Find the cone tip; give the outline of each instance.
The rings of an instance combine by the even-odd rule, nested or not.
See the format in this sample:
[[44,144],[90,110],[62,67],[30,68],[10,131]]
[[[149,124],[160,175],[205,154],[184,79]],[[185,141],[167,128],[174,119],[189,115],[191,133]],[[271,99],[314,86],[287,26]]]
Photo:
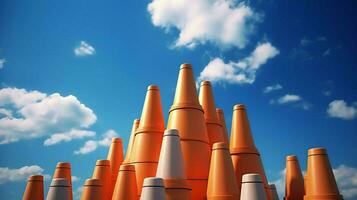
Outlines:
[[134,119],[134,123],[137,124],[141,123],[140,122],[140,119]]
[[29,177],[28,180],[29,181],[42,181],[43,183],[44,179],[43,175],[33,175]]
[[164,136],[179,136],[178,130],[176,129],[166,129],[164,133]]
[[201,81],[201,84],[199,85],[204,86],[211,86],[211,82],[209,81]]
[[49,186],[54,187],[69,187],[70,185],[69,180],[65,178],[56,178],[51,181],[51,185]]
[[242,183],[246,183],[251,182],[261,183],[262,181],[261,177],[260,175],[255,173],[250,173],[252,174],[244,174],[242,177]]
[[85,184],[83,185],[88,186],[101,186],[102,185],[100,180],[98,179],[86,179]]
[[243,104],[236,104],[233,108],[233,110],[245,110],[246,108],[247,107]]
[[113,139],[112,137],[112,143],[122,143],[122,139],[118,137],[114,137]]
[[58,162],[56,167],[59,168],[71,168],[71,164],[68,162]]
[[126,165],[121,165],[119,171],[135,171],[135,166],[134,165],[130,165],[124,164]]
[[143,187],[153,186],[156,187],[164,187],[163,179],[162,178],[152,177],[147,177],[149,178],[145,178],[143,183]]
[[286,161],[297,161],[298,160],[296,155],[290,155],[286,157]]
[[187,69],[192,69],[192,65],[188,63],[183,63],[185,64],[181,64],[180,69],[189,68]]
[[110,161],[108,160],[97,160],[96,162],[96,166],[110,166]]
[[327,150],[324,148],[318,147],[320,148],[312,148],[308,150],[308,156],[317,155],[325,155],[327,154]]
[[219,113],[223,113],[223,109],[219,108],[216,108],[216,112]]
[[159,87],[156,85],[149,85],[147,89],[148,91],[151,90],[159,90]]
[[214,143],[212,149],[213,150],[224,149],[229,150],[228,144],[224,142],[216,142],[218,143]]

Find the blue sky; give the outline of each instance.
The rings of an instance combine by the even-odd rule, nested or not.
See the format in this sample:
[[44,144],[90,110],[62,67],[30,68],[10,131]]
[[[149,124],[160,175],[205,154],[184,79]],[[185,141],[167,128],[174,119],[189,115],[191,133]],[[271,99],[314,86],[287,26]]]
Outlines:
[[256,144],[261,153],[268,179],[283,188],[281,172],[285,167],[285,155],[297,154],[304,171],[306,167],[307,148],[323,146],[327,148],[341,190],[347,199],[357,199],[357,159],[356,136],[357,126],[357,66],[355,41],[357,17],[354,10],[356,3],[352,1],[339,2],[327,1],[320,3],[308,1],[263,1],[251,2],[239,1],[199,0],[194,3],[187,0],[169,2],[165,0],[143,1],[68,1],[31,1],[1,0],[0,5],[0,127],[0,196],[4,199],[19,199],[24,189],[27,176],[37,172],[51,176],[57,161],[71,161],[73,170],[75,192],[91,174],[96,160],[106,158],[109,138],[115,135],[122,137],[126,148],[132,121],[140,116],[147,85],[159,84],[166,120],[169,107],[173,101],[179,65],[186,62],[193,63],[196,80],[206,79],[213,81],[216,106],[223,108],[229,129],[233,105],[240,103],[246,104]]

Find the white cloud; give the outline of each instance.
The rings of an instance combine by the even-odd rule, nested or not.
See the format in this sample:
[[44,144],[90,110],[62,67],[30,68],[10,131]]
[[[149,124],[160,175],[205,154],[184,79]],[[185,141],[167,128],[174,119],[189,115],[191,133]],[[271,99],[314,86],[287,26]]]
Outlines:
[[263,89],[263,93],[269,93],[274,91],[281,90],[283,87],[279,84],[274,84],[276,85],[271,85],[266,87]]
[[111,140],[113,137],[117,137],[118,134],[113,130],[109,130],[103,134],[101,140],[90,140],[86,141],[83,147],[82,147],[78,150],[74,151],[74,154],[80,155],[81,154],[86,154],[90,153],[94,151],[99,147],[97,146],[108,146],[111,144]]
[[80,178],[76,176],[71,176],[71,178],[72,182],[76,182],[80,180]]
[[44,141],[44,145],[47,146],[48,146],[60,143],[61,142],[68,142],[74,139],[80,139],[86,137],[91,137],[95,136],[96,133],[92,131],[72,129],[68,132],[62,133],[56,133],[51,135],[50,138],[49,138]]
[[275,105],[283,105],[288,104],[292,106],[293,107],[300,108],[306,110],[310,110],[313,106],[312,104],[306,101],[304,101],[302,97],[298,95],[294,94],[287,94],[275,99],[271,99],[269,102],[270,104]]
[[253,11],[251,7],[244,3],[236,3],[235,1],[217,0],[213,0],[209,1],[205,0],[198,0],[194,1],[186,0],[175,1],[165,0],[153,0],[148,6],[149,13],[150,11],[152,23],[156,26],[163,28],[167,31],[174,29],[179,31],[179,35],[174,46],[179,47],[183,46],[185,47],[192,48],[200,44],[204,44],[208,42],[225,48],[235,46],[233,47],[244,48],[248,43],[248,39],[251,34],[254,33],[256,23],[261,21],[261,16]]
[[255,81],[256,77],[256,73],[258,69],[270,59],[274,57],[279,54],[278,50],[268,42],[267,43],[259,44],[251,54],[251,55],[237,62],[233,62],[225,63],[222,59],[218,58],[214,58],[203,70],[200,74],[198,80],[208,80],[212,82],[226,82],[234,84],[251,84]]
[[0,119],[0,144],[4,144],[24,139],[28,139],[35,138],[54,133],[60,133],[69,131],[73,129],[87,128],[93,124],[96,120],[96,116],[92,110],[84,105],[73,95],[65,96],[56,93],[49,95],[36,91],[26,91],[25,89],[9,88],[0,89],[0,108],[13,109],[16,114],[12,117],[5,117]]
[[0,59],[0,69],[2,69],[3,68],[5,63],[6,63],[6,59]]
[[94,55],[96,52],[95,48],[88,43],[84,41],[81,41],[79,46],[77,46],[74,50],[75,55],[78,56],[85,56]]
[[6,117],[11,118],[12,116],[12,111],[8,109],[2,108],[0,108],[0,118]]
[[277,102],[279,104],[283,104],[295,102],[302,100],[302,98],[298,95],[291,94],[287,94],[283,96],[278,99]]
[[[26,180],[29,176],[34,175],[43,174],[44,169],[37,165],[34,165],[30,166],[26,166],[16,169],[11,169],[7,167],[0,167],[0,184],[3,184],[9,182],[14,182]],[[51,175],[44,174],[45,179],[48,179],[50,176]]]
[[357,117],[357,106],[355,105],[348,106],[344,100],[335,100],[331,102],[330,103],[327,109],[327,114],[331,117],[349,120],[351,120]]

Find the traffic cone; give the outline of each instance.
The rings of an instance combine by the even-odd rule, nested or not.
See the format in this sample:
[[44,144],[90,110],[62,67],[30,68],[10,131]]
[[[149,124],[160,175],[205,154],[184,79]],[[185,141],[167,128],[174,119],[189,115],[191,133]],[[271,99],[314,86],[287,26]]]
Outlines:
[[22,200],[44,200],[44,179],[42,175],[33,175],[28,178],[28,181],[23,195]]
[[307,173],[307,180],[308,180],[306,188],[306,193],[303,200],[341,200],[343,199],[339,192],[334,176],[329,160],[326,149],[322,148],[313,148],[308,150]]
[[199,101],[204,111],[204,117],[207,129],[207,133],[209,138],[210,147],[212,148],[213,144],[217,142],[226,142],[224,141],[223,128],[221,122],[218,120],[215,108],[215,104],[214,99],[211,83],[208,81],[202,81],[201,84],[199,96]]
[[273,200],[279,200],[278,194],[277,191],[275,184],[271,184],[269,185],[271,197],[270,199]]
[[207,194],[207,200],[239,200],[239,194],[237,182],[235,176],[232,162],[229,151],[228,144],[221,142],[213,144],[212,153],[208,183]]
[[142,192],[140,200],[165,200],[165,190],[163,180],[160,178],[153,177],[149,177],[144,179]]
[[80,200],[98,200],[102,198],[103,196],[102,185],[100,180],[98,179],[87,179],[84,184],[83,189]]
[[208,173],[209,173],[210,156],[211,152],[208,137],[207,130],[205,124],[203,110],[199,103],[192,68],[190,64],[181,64],[176,90],[176,92],[173,104],[169,112],[169,116],[167,129],[177,129],[179,132],[184,162],[184,167],[187,177],[188,184],[192,190],[192,199],[199,200],[206,198]]
[[258,173],[261,177],[266,193],[267,199],[270,199],[270,191],[261,160],[260,154],[255,146],[250,127],[247,115],[245,106],[241,104],[234,106],[233,111],[231,132],[230,147],[230,151],[237,180],[238,186],[241,186],[243,174]]
[[295,155],[291,155],[286,157],[286,169],[285,190],[285,200],[296,200],[303,199],[305,193],[304,184],[304,180],[301,171],[299,163],[297,158]]
[[242,177],[242,183],[240,200],[266,200],[267,198],[266,193],[264,189],[264,186],[262,182],[261,176],[258,174],[244,174]]
[[129,143],[128,144],[126,153],[125,158],[123,162],[123,163],[128,164],[130,164],[130,160],[132,155],[132,150],[135,136],[135,132],[139,125],[140,121],[139,119],[135,119],[133,122],[131,133],[129,140]]
[[124,164],[126,165],[121,165],[118,176],[113,195],[112,200],[138,200],[137,186],[136,179],[135,171],[135,167],[134,165]]
[[112,141],[107,158],[110,162],[111,174],[111,184],[109,194],[111,200],[112,195],[115,185],[119,169],[119,168],[123,161],[123,150],[122,139],[120,138],[112,138]]
[[103,194],[102,198],[103,200],[107,200],[111,199],[110,191],[111,187],[111,178],[110,161],[108,160],[97,160],[96,163],[96,165],[93,172],[92,178],[94,179],[98,179],[101,181]]
[[228,131],[227,131],[225,119],[223,109],[219,108],[216,108],[216,111],[217,117],[221,124],[223,129],[223,134],[224,142],[228,144],[229,144],[228,135]]
[[52,180],[47,196],[46,200],[70,200],[71,196],[70,184],[68,179],[64,178],[56,178]]
[[131,163],[135,165],[138,192],[140,195],[144,178],[149,177],[154,177],[156,173],[158,160],[159,158],[164,129],[164,119],[162,109],[160,96],[159,87],[151,84],[148,88],[138,129],[136,130],[133,148],[132,153],[133,153]]
[[156,174],[156,177],[163,179],[165,187],[166,195],[166,200],[189,200],[191,195],[191,190],[188,185],[186,179],[186,174],[184,170],[184,162],[180,143],[179,132],[175,129],[170,129],[165,131],[161,148],[160,156]]
[[68,180],[70,185],[70,200],[73,200],[72,183],[71,168],[71,164],[68,162],[58,162],[53,176],[53,179],[60,178],[64,178]]

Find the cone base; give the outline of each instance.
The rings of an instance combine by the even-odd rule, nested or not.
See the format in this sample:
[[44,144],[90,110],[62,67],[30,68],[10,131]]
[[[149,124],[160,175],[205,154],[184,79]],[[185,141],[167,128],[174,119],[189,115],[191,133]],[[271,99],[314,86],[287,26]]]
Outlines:
[[304,196],[304,200],[343,200],[343,196],[341,195],[311,195],[307,196]]
[[208,180],[206,179],[189,179],[187,180],[188,184],[192,190],[191,197],[191,199],[196,200],[205,200],[207,199],[206,195],[207,189]]
[[155,162],[152,162],[154,163],[131,163],[135,166],[137,185],[138,195],[141,195],[142,187],[143,182],[145,178],[150,177],[154,177],[156,176],[157,164],[159,163]]

